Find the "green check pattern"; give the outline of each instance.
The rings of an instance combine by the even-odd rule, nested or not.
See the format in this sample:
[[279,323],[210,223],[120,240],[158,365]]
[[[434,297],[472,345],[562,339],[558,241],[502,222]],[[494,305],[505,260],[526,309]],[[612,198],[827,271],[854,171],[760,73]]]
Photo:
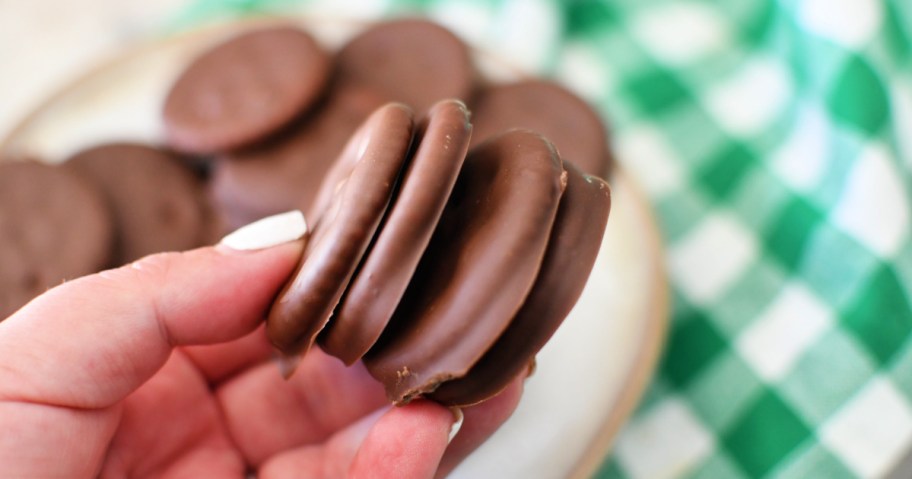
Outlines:
[[831,478],[884,476],[912,447],[912,213],[912,2],[875,0],[577,1],[390,0],[354,1],[256,0],[225,2],[200,0],[172,23],[180,28],[217,18],[264,11],[337,13],[368,17],[420,12],[451,27],[470,41],[500,52],[534,71],[557,78],[598,106],[612,125],[615,148],[621,163],[642,183],[653,202],[664,237],[673,295],[673,313],[665,354],[645,398],[598,473],[598,478]]

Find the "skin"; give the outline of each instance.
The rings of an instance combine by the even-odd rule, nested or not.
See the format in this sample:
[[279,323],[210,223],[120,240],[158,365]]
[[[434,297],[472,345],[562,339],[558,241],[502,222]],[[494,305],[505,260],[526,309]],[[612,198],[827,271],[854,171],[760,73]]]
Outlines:
[[119,478],[124,477],[244,477],[251,472],[264,479],[299,477],[441,477],[450,471],[494,432],[516,408],[523,386],[519,378],[503,393],[482,404],[464,409],[464,425],[449,446],[446,437],[455,418],[447,408],[423,399],[398,409],[388,406],[381,386],[368,376],[361,363],[346,369],[340,361],[315,350],[302,359],[291,381],[282,380],[261,326],[266,309],[294,268],[303,246],[300,241],[252,252],[238,252],[223,246],[150,256],[128,266],[75,280],[48,291],[0,324],[0,452],[0,461],[7,477]]

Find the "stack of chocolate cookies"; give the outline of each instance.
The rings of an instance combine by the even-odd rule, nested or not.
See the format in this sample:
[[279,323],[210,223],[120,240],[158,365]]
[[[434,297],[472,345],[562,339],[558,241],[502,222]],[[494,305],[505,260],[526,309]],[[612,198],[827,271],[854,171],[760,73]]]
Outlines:
[[79,153],[58,167],[26,162],[0,163],[0,232],[19,262],[0,275],[0,318],[55,283],[162,251],[179,251],[210,243],[227,231],[262,217],[293,209],[303,210],[312,227],[301,262],[269,313],[266,332],[279,351],[290,356],[305,353],[314,343],[349,364],[361,359],[385,386],[390,400],[400,405],[422,394],[449,405],[468,405],[491,397],[526,368],[576,303],[598,253],[610,206],[609,188],[603,180],[613,167],[604,124],[586,103],[557,84],[535,78],[505,85],[481,81],[468,48],[448,30],[423,20],[397,20],[372,26],[332,54],[296,26],[274,26],[244,33],[202,54],[175,80],[162,108],[167,145],[157,147],[124,143],[101,145]]

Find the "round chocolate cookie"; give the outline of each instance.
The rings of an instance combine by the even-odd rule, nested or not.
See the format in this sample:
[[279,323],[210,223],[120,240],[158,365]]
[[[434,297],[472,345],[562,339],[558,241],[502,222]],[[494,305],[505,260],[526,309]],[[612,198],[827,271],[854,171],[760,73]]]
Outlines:
[[98,146],[78,153],[64,164],[65,168],[76,172],[92,182],[103,194],[113,215],[116,231],[114,266],[121,265],[153,253],[184,250],[200,246],[211,234],[211,217],[206,206],[201,183],[190,169],[176,157],[161,150],[138,144],[117,143]]
[[232,39],[205,53],[194,61],[175,82],[164,103],[163,118],[168,141],[176,150],[204,154],[236,149],[255,141],[279,129],[312,104],[320,96],[329,76],[330,66],[329,58],[311,36],[296,28],[284,26],[252,31]]
[[100,194],[85,180],[61,168],[33,162],[0,162],[0,322],[39,294],[63,281],[99,271],[108,264],[112,245],[113,229],[109,213]]
[[566,178],[555,148],[539,134],[514,129],[470,151],[439,223],[402,300],[386,330],[364,359],[369,372],[385,385],[389,399],[400,405],[418,395],[432,391],[443,382],[464,376],[507,327],[530,291],[541,264]]
[[445,100],[434,105],[421,125],[415,142],[418,146],[408,166],[392,204],[371,248],[347,290],[331,321],[322,334],[320,343],[324,350],[350,365],[363,356],[376,341],[392,316],[434,231],[464,161],[471,134],[468,109],[459,100]]
[[300,119],[280,134],[256,146],[224,156],[214,163],[210,185],[210,191],[214,203],[233,229],[263,217],[295,209],[308,212],[325,177],[351,135],[372,111],[382,104],[379,97],[363,89],[350,88],[345,90],[334,89],[323,104],[312,113]]
[[510,128],[526,128],[541,134],[550,140],[558,150],[562,159],[574,163],[586,173],[606,178],[613,164],[613,160],[609,147],[606,127],[599,116],[586,102],[559,85],[543,80],[530,80],[490,87],[480,92],[472,107],[475,130],[473,137],[473,146]]
[[324,184],[317,200],[321,213],[313,225],[312,232],[297,270],[274,302],[266,323],[267,334],[273,345],[287,356],[306,352],[331,315],[368,247],[382,219],[406,160],[413,133],[412,111],[404,105],[390,103],[372,114],[349,142]]
[[466,406],[480,402],[495,395],[503,389],[533,361],[534,356],[551,337],[569,313],[581,295],[599,251],[611,204],[609,186],[601,179],[581,173],[573,164],[565,163],[568,178],[538,277],[524,304],[505,331],[489,350],[472,368],[466,376],[444,383],[428,396],[440,403],[453,406]]
[[465,99],[470,94],[475,74],[466,46],[453,34],[437,24],[423,20],[408,19],[380,23],[357,36],[341,49],[336,58],[336,80],[344,85],[352,84],[373,89],[387,101],[398,101],[408,104],[418,113],[426,112],[436,101],[449,98]]

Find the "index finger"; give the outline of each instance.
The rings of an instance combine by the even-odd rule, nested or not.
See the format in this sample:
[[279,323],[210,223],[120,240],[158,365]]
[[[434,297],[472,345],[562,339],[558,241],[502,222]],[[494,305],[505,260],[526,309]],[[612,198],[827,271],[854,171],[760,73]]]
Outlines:
[[216,343],[238,338],[255,329],[281,286],[293,270],[301,253],[301,242],[292,242],[257,251],[245,252],[228,249],[224,246],[203,248],[189,252],[154,255],[124,267],[72,281],[49,291],[0,324],[0,400],[26,401],[78,408],[103,408],[118,402],[153,375],[166,361],[173,347],[180,345]]

